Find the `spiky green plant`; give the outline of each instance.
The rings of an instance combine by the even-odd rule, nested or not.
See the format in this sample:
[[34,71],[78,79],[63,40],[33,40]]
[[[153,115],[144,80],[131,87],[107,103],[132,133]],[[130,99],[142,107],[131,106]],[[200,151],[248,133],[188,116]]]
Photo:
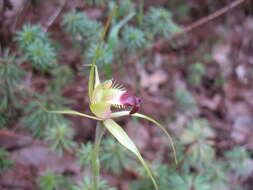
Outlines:
[[12,167],[16,164],[15,163],[14,161],[10,159],[10,155],[9,152],[4,149],[0,148],[0,172],[2,172],[7,169]]
[[208,182],[208,178],[204,176],[199,175],[195,175],[185,174],[183,175],[173,174],[174,176],[170,178],[170,189],[181,190],[193,190],[191,189],[200,190],[211,190],[212,188],[212,187]]
[[45,190],[59,190],[63,187],[61,186],[64,182],[64,180],[62,175],[53,173],[52,172],[48,172],[44,174],[37,179],[37,183],[40,189]]
[[69,32],[75,41],[80,41],[83,46],[85,47],[89,47],[89,46],[97,41],[101,35],[102,29],[102,24],[99,22],[88,18],[85,13],[81,12],[76,12],[78,11],[74,10],[73,11],[69,13],[64,15],[63,20],[61,24],[66,27],[65,28],[66,31]]
[[156,7],[152,8],[151,8],[144,18],[144,25],[147,30],[145,31],[151,31],[152,34],[156,37],[166,37],[181,30],[179,26],[173,22],[171,12],[164,8]]
[[90,166],[92,161],[92,157],[93,145],[91,143],[87,143],[85,144],[81,144],[81,146],[79,150],[78,150],[76,155],[78,159],[81,166],[84,167]]
[[40,101],[40,103],[36,102],[38,101],[33,101],[28,104],[24,109],[25,116],[22,121],[22,126],[25,127],[29,128],[35,137],[40,137],[40,138],[44,136],[43,131],[44,131],[48,128],[51,128],[56,127],[60,124],[67,123],[70,122],[64,118],[60,115],[54,115],[47,113],[40,109],[42,104],[46,109],[51,109],[64,108],[64,106],[62,106],[63,102],[69,101],[66,99],[56,94],[51,94],[51,96],[48,96],[44,94],[40,95],[41,94],[35,94],[36,99]]
[[43,32],[41,26],[39,25],[32,25],[28,24],[23,26],[22,30],[17,32],[15,40],[18,42],[19,47],[21,50],[27,62],[32,62],[33,67],[40,70],[40,71],[45,72],[55,64],[56,60],[56,52],[55,48],[52,44],[52,43],[49,39],[47,33]]
[[26,72],[20,65],[21,61],[23,60],[18,58],[14,55],[11,55],[9,49],[5,49],[2,53],[2,55],[0,58],[0,89],[1,87],[0,94],[0,128],[7,127],[9,123],[14,120],[12,118],[16,117],[16,108],[20,108],[22,104],[22,99],[20,98],[24,97],[25,93],[22,89],[22,79],[26,76]]
[[200,168],[204,164],[209,162],[213,160],[215,155],[214,152],[213,145],[213,141],[210,139],[214,138],[214,133],[212,129],[210,127],[207,121],[202,119],[194,119],[181,134],[180,139],[181,143],[190,145],[187,151],[187,152],[190,156],[191,159],[193,163],[196,163],[196,166],[200,165]]
[[57,94],[61,94],[65,86],[65,84],[70,83],[73,81],[74,77],[74,71],[67,65],[59,65],[51,70],[50,73],[51,74],[53,79],[49,84],[48,88],[52,90],[49,91],[56,93]]
[[[154,170],[158,180],[159,188],[161,190],[173,189],[178,190],[190,190],[194,189],[201,190],[211,190],[211,187],[210,182],[208,177],[203,175],[197,175],[193,173],[187,172],[185,172],[181,173],[174,168],[167,164],[164,164],[160,162],[156,162],[156,163],[152,165],[153,170]],[[141,180],[137,180],[133,183],[131,185],[131,189],[136,190],[149,190],[153,189],[150,182],[143,176],[143,172],[141,168],[141,174],[142,178]],[[181,167],[180,165],[177,166]]]
[[87,49],[86,56],[88,60],[90,64],[95,57],[97,57],[97,64],[99,67],[104,66],[111,63],[113,59],[113,54],[112,49],[108,47],[108,45],[103,43],[98,50],[97,45],[98,44],[92,44],[88,50]]
[[227,161],[227,167],[232,171],[235,176],[240,177],[246,176],[250,174],[253,170],[252,161],[250,157],[250,153],[246,148],[242,147],[236,147],[231,150],[226,152],[225,155],[225,157]]
[[122,148],[123,147],[118,144],[117,144],[115,140],[111,138],[106,138],[106,139],[102,141],[101,150],[101,155],[100,157],[101,163],[103,167],[104,168],[118,175],[120,175],[123,170],[126,169],[130,166],[134,164],[134,162],[130,157],[129,152],[128,152]]
[[25,49],[32,43],[36,40],[45,41],[47,41],[47,37],[48,38],[46,33],[42,32],[41,26],[39,25],[33,25],[28,24],[24,25],[21,31],[17,31],[16,34],[17,35],[15,39],[18,43],[20,48],[23,49]]
[[38,39],[36,39],[36,40],[29,44],[25,50],[24,51],[26,52],[24,52],[28,61],[32,62],[34,67],[39,69],[42,71],[46,71],[51,67],[52,67],[56,60],[56,57],[55,50],[51,44],[50,43],[46,43]]
[[178,104],[180,108],[182,108],[187,111],[189,110],[191,111],[196,110],[197,106],[194,98],[190,92],[185,88],[177,88],[175,92],[175,97],[176,101]]
[[[71,190],[94,190],[90,176],[86,175],[84,175],[83,180],[78,182],[78,184],[77,185],[73,185],[71,186]],[[100,180],[97,187],[97,190],[116,190],[115,188],[111,187],[108,186],[107,181],[103,180]]]
[[[170,165],[165,164],[158,160],[159,161],[157,161],[151,165],[152,170],[154,171],[154,176],[156,177],[159,188],[161,190],[165,189],[169,187],[169,179],[172,173],[177,172],[173,170],[168,166]],[[139,179],[135,181],[131,184],[131,189],[136,190],[142,190],[153,189],[153,185],[152,184],[145,174],[145,171],[142,167],[136,166],[140,176],[140,179]]]
[[197,62],[193,64],[192,64],[189,69],[189,73],[188,80],[190,84],[194,86],[198,86],[200,85],[202,81],[202,77],[205,75],[206,69],[204,65],[201,63]]
[[86,0],[85,3],[87,3],[88,6],[97,6],[95,7],[105,6],[107,2],[107,0]]
[[2,89],[0,92],[0,98],[1,96],[0,105],[0,112],[1,112],[7,109],[12,106],[17,105],[15,106],[19,105],[18,97],[23,94],[22,93],[22,89],[18,87],[21,83],[22,79],[25,75],[26,73],[24,69],[19,65],[22,60],[17,58],[15,55],[11,55],[9,49],[5,49],[7,50],[4,50],[3,54],[0,58],[0,76],[1,80],[0,81],[0,88]]
[[47,139],[50,143],[51,141],[50,149],[57,152],[61,155],[62,155],[64,151],[73,152],[74,148],[75,146],[76,148],[76,144],[73,140],[74,133],[73,129],[66,125],[68,124],[65,123],[63,124],[59,124],[56,126],[49,128],[47,128],[46,133],[46,141]]
[[125,45],[129,52],[133,52],[145,47],[146,42],[144,32],[141,31],[141,30],[131,26],[126,26],[123,31],[123,41],[124,47]]
[[109,1],[108,5],[109,11],[111,14],[112,10],[116,9],[116,12],[114,17],[113,20],[119,20],[126,15],[130,13],[135,12],[135,7],[134,3],[130,0],[113,0]]

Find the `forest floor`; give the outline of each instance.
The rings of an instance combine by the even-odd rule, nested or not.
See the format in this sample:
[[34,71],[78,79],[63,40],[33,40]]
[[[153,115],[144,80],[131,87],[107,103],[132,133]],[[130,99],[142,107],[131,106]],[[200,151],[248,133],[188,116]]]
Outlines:
[[[148,60],[145,64],[138,64],[140,60],[137,54],[129,55],[127,64],[123,66],[116,65],[117,59],[113,63],[113,78],[128,89],[142,98],[141,112],[165,123],[172,136],[179,136],[193,118],[206,119],[214,132],[210,140],[217,156],[221,158],[224,152],[236,146],[242,146],[250,152],[251,162],[248,166],[253,168],[253,53],[253,2],[246,1],[237,7],[186,32],[171,39],[159,39],[150,47],[145,50],[144,54]],[[84,0],[61,1],[57,0],[49,1],[33,1],[29,4],[27,0],[18,1],[14,0],[6,0],[0,16],[0,42],[2,47],[8,47],[15,52],[17,48],[14,39],[15,32],[21,29],[25,23],[41,24],[43,29],[50,33],[50,38],[62,45],[59,55],[61,61],[57,64],[70,66],[76,75],[71,83],[65,85],[62,93],[64,97],[74,101],[67,106],[82,112],[89,112],[87,93],[87,77],[77,73],[83,63],[81,55],[70,47],[70,38],[61,27],[62,16],[73,9],[86,12],[91,19],[105,20],[103,13],[104,6],[94,7],[85,5]],[[0,175],[0,189],[36,189],[36,177],[49,166],[59,173],[64,174],[74,173],[81,177],[81,170],[71,153],[66,153],[63,158],[55,153],[47,151],[48,142],[35,138],[24,129],[19,127],[21,120],[11,120],[11,125],[4,129],[0,129],[0,146],[9,151],[11,159],[15,160],[16,165]],[[183,29],[224,7],[233,1],[228,0],[218,1],[198,0],[182,1],[169,4],[164,0],[145,2],[145,10],[153,6],[165,6],[174,11],[173,18]],[[127,118],[117,119],[135,142],[145,158],[150,161],[156,160],[161,153],[160,149],[166,146],[167,140],[161,137],[158,130],[144,126],[152,124],[145,122],[136,122]],[[88,119],[71,116],[67,116],[72,121],[75,132],[75,142],[86,142],[94,140],[94,134],[95,122]],[[23,68],[34,73],[24,78],[30,87],[30,91],[42,92],[50,81],[50,77],[33,72],[30,64],[22,64]],[[105,175],[110,184],[116,184],[122,189],[126,189],[125,184],[136,176],[135,172],[129,171],[118,179],[115,175]],[[250,190],[253,189],[253,170],[238,183]],[[197,68],[199,63],[204,66],[205,74],[199,76],[198,73],[202,70],[194,70],[194,64]],[[180,8],[187,8],[185,14],[181,16]]]

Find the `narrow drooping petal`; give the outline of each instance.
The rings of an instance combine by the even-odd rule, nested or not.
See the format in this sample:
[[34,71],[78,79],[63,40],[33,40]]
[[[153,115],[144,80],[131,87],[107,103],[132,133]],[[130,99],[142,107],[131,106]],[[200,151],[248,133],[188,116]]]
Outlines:
[[103,122],[105,127],[106,127],[111,134],[117,139],[119,143],[136,155],[139,160],[143,166],[146,171],[148,175],[152,181],[156,189],[158,189],[158,186],[153,174],[152,170],[149,167],[141,155],[139,151],[133,142],[129,137],[125,131],[123,130],[121,126],[117,124],[114,120],[110,119],[108,119]]
[[44,107],[40,105],[40,106],[45,112],[57,114],[63,114],[72,115],[76,115],[92,119],[100,121],[104,119],[102,119],[97,117],[82,113],[72,110],[48,110]]

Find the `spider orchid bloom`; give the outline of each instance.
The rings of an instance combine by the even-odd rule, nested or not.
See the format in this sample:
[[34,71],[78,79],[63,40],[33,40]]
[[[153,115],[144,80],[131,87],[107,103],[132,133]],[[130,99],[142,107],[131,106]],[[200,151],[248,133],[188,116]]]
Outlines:
[[90,101],[90,108],[93,113],[98,117],[102,119],[109,119],[112,115],[111,107],[122,108],[128,107],[132,107],[131,112],[130,110],[129,115],[135,114],[139,109],[140,107],[141,99],[138,97],[132,95],[132,94],[128,92],[122,87],[114,81],[110,80],[104,82],[97,85],[93,91]]
[[[43,109],[49,113],[77,115],[100,121],[101,121],[104,127],[117,139],[119,143],[125,147],[130,151],[135,154],[145,169],[148,175],[151,179],[156,189],[158,188],[156,181],[151,170],[142,157],[136,146],[126,133],[121,126],[116,123],[113,119],[118,117],[125,116],[130,116],[142,118],[147,120],[153,123],[161,129],[168,137],[172,146],[175,162],[177,162],[174,145],[172,139],[164,127],[159,123],[153,119],[149,117],[139,113],[137,113],[140,107],[141,99],[138,97],[134,96],[129,92],[125,91],[124,88],[119,85],[112,80],[108,80],[104,82],[100,82],[97,67],[93,64],[90,71],[88,88],[89,86],[89,102],[91,111],[95,116],[88,115],[86,114],[71,110],[56,110],[52,111]],[[131,107],[131,111],[126,111],[112,112],[111,107],[123,108],[127,107]]]

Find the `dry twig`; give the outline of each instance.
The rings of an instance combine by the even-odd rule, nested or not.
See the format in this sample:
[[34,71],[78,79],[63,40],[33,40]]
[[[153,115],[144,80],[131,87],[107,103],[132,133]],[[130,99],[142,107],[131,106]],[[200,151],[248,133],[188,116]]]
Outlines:
[[43,26],[43,31],[46,32],[47,32],[48,28],[52,25],[61,12],[64,7],[64,6],[66,2],[66,0],[62,0],[59,6],[53,13],[49,18],[45,24],[44,28]]
[[235,0],[228,5],[207,16],[202,18],[199,20],[186,27],[179,32],[166,38],[162,39],[155,43],[152,47],[148,49],[148,51],[152,50],[155,47],[160,47],[172,40],[177,38],[187,33],[191,32],[197,28],[227,13],[233,9],[237,7],[243,3],[247,1],[248,0]]

